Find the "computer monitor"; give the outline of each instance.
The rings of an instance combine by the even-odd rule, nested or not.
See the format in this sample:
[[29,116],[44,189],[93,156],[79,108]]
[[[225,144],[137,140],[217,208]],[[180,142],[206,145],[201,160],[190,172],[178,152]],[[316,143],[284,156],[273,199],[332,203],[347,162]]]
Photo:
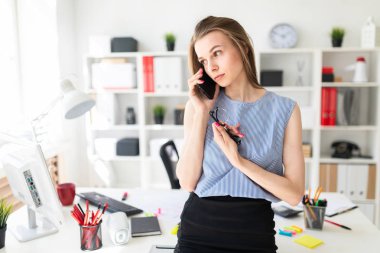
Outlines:
[[15,218],[10,215],[8,222],[8,228],[15,237],[20,241],[28,241],[57,232],[60,227],[63,223],[62,207],[60,203],[46,164],[40,145],[30,141],[24,140],[0,133],[0,164],[4,169],[14,196],[27,205],[27,210],[22,218],[24,219]]

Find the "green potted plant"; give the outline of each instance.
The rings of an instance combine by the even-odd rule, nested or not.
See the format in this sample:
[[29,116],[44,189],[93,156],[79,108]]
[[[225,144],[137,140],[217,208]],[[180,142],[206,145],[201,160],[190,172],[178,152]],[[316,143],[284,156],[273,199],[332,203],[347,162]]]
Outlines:
[[174,34],[172,33],[166,33],[165,36],[166,46],[168,51],[174,51],[176,38]]
[[5,237],[7,226],[7,220],[12,210],[13,206],[12,204],[8,203],[5,199],[1,199],[0,202],[0,249],[4,247],[5,245]]
[[166,108],[162,105],[157,105],[153,107],[154,120],[155,124],[163,124],[165,112],[166,112]]
[[340,27],[333,27],[332,31],[331,32],[332,46],[335,47],[341,47],[342,45],[343,40],[345,33],[345,29],[344,29]]

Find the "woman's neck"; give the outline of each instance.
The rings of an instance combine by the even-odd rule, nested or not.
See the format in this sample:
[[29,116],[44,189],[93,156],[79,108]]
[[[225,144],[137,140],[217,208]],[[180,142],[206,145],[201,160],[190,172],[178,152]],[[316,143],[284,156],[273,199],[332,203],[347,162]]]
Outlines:
[[226,87],[225,89],[225,93],[230,99],[239,101],[244,102],[253,102],[260,98],[265,92],[265,90],[263,89],[258,89],[254,87],[249,83],[244,84],[244,85],[240,84],[237,86],[231,85]]

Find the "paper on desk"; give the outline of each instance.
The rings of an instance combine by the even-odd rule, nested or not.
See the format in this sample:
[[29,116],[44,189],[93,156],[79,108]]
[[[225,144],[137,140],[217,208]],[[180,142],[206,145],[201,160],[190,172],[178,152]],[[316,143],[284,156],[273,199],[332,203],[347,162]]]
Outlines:
[[350,200],[345,196],[341,194],[329,194],[325,195],[322,193],[320,197],[320,199],[322,199],[326,198],[327,200],[326,216],[330,216],[349,209],[356,207],[356,205]]

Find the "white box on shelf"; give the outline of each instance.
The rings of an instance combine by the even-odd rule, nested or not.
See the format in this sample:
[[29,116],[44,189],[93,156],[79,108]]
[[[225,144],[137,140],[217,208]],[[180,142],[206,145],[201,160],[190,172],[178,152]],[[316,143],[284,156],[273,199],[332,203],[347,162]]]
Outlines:
[[136,67],[134,63],[109,63],[103,62],[101,63],[96,63],[92,64],[92,84],[94,88],[115,89],[127,89],[136,88]]
[[154,62],[153,66],[154,72],[154,90],[159,93],[166,92],[180,92],[182,84],[182,62],[181,57],[154,57]]
[[108,160],[116,156],[116,147],[117,139],[115,138],[98,138],[94,140],[95,151],[100,158],[104,160]]

